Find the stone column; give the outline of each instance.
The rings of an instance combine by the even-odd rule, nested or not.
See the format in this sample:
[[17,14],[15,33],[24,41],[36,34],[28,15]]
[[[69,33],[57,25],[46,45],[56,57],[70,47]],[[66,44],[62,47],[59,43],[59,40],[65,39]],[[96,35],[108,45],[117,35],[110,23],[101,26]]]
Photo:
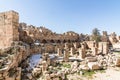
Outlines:
[[58,56],[62,56],[62,50],[59,48],[57,48],[57,52]]
[[70,49],[70,55],[73,56],[75,52],[74,48],[72,46]]
[[51,61],[50,57],[48,57],[47,60],[47,64],[50,65]]
[[97,47],[93,47],[92,49],[92,53],[95,57],[98,53],[98,48]]
[[47,53],[43,53],[42,55],[42,59],[46,61],[49,56],[49,54]]
[[65,62],[69,61],[69,52],[66,50],[64,50],[64,60]]
[[99,42],[99,51],[103,53],[101,54],[107,54],[108,52],[108,42]]
[[108,52],[108,44],[109,43],[105,42],[103,44],[103,54],[107,54]]
[[64,49],[68,49],[68,44],[66,42],[65,45]]
[[43,72],[47,71],[48,65],[46,61],[42,61],[42,72]]
[[103,53],[103,45],[100,41],[99,44],[99,53]]
[[79,51],[79,55],[80,59],[84,59],[86,55],[85,49],[80,48]]

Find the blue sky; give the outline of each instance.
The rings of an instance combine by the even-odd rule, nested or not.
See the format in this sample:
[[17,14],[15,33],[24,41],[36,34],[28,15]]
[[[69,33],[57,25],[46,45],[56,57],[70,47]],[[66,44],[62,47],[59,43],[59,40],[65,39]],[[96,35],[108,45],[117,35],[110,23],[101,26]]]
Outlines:
[[0,3],[0,12],[8,11],[10,10],[14,10],[18,12],[20,17],[20,21],[18,22],[25,22],[25,23],[34,25],[39,27],[40,26],[44,26],[50,29],[55,32],[62,33],[68,31],[74,31],[78,33],[81,33],[90,34],[93,28],[97,28],[101,31],[108,31],[108,33],[115,32],[119,35],[120,33],[120,0],[1,0]]

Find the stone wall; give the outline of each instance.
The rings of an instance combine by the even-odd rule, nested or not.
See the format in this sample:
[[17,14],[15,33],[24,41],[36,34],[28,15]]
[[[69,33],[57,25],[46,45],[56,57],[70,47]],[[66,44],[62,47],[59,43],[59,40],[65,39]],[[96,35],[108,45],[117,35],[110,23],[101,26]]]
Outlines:
[[3,48],[1,49],[5,48],[10,47],[12,42],[14,41],[18,41],[19,40],[19,36],[18,33],[19,35],[18,31],[19,19],[18,13],[14,11],[10,11],[6,12],[0,13],[0,48]]
[[96,46],[94,41],[86,41],[86,43],[88,47],[88,48],[92,48]]
[[23,45],[19,45],[12,47],[6,48],[6,50],[4,50],[4,54],[0,56],[1,60],[0,58],[0,80],[21,80],[21,67],[19,67],[20,63],[27,58],[30,54],[29,50],[30,51],[29,45],[25,44]]
[[29,44],[30,43],[37,42],[35,41],[42,43],[59,43],[72,42],[79,41],[79,34],[76,33],[71,31],[61,34],[60,34],[53,32],[50,30],[44,27],[37,27],[32,25],[28,25],[25,23],[19,23],[19,30],[20,36],[20,40]]

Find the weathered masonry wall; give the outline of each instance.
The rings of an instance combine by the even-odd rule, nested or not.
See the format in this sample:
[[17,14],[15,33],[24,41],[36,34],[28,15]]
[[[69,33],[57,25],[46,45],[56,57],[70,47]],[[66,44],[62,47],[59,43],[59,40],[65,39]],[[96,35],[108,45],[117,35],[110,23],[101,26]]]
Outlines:
[[19,25],[19,16],[17,12],[13,11],[10,11],[6,12],[0,13],[0,49],[3,49],[11,46],[11,43],[14,41],[18,41],[19,39],[18,27]]

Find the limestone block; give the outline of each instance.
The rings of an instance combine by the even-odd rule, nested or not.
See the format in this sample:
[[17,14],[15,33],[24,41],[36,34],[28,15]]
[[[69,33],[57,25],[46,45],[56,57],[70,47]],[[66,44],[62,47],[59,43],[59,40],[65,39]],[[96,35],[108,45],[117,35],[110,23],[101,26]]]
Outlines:
[[86,54],[85,49],[80,49],[79,47],[79,55],[80,59],[84,59],[86,56]]
[[92,49],[92,53],[95,57],[98,53],[98,48],[94,47]]
[[65,49],[68,49],[68,43],[65,43]]
[[59,48],[57,48],[57,52],[58,56],[62,56],[62,50]]
[[16,79],[14,80],[21,80],[21,68],[19,68],[21,67],[17,68],[17,72]]
[[87,57],[84,59],[88,62],[96,62],[97,60],[97,58],[95,57]]
[[117,43],[113,44],[113,49],[119,49],[120,47],[120,43]]
[[70,55],[73,56],[75,52],[75,50],[72,46],[70,49]]
[[51,59],[49,58],[47,58],[47,64],[50,65],[51,61]]
[[89,69],[89,67],[87,65],[83,64],[84,65],[80,65],[80,67],[83,71],[84,70],[88,71]]
[[55,77],[56,76],[55,73],[53,73],[49,75],[51,76],[49,77]]
[[51,78],[49,74],[45,74],[45,80],[51,80]]
[[103,54],[107,54],[108,52],[108,42],[99,42],[99,51],[103,53]]
[[60,80],[58,77],[57,78],[53,78],[53,80]]
[[3,49],[11,46],[11,43],[14,41],[18,41],[19,40],[19,36],[18,33],[19,35],[18,31],[19,19],[18,13],[14,11],[10,11],[6,12],[0,13],[0,30],[1,28],[0,32],[1,36],[0,34],[0,40],[1,38],[0,43],[0,48]]
[[10,74],[6,71],[3,72],[3,77],[9,76],[7,75]]
[[6,77],[5,80],[15,80],[15,76],[11,77]]
[[65,62],[69,61],[69,53],[66,49],[64,52],[64,60]]
[[78,65],[79,65],[77,61],[74,61],[71,66],[72,69],[77,69]]
[[34,68],[32,72],[33,75],[35,76],[39,74],[41,74],[41,70],[43,67],[44,66],[40,66],[40,68]]
[[0,74],[0,77],[4,76],[2,75],[4,74]]
[[30,80],[32,80],[32,76],[29,72],[27,75],[27,78]]
[[99,70],[100,68],[100,66],[95,62],[90,62],[89,61],[88,66],[91,70]]
[[4,77],[0,77],[0,80],[5,80]]
[[48,65],[46,61],[42,61],[42,72],[47,71]]
[[120,58],[117,58],[115,62],[115,65],[119,67],[120,67]]

